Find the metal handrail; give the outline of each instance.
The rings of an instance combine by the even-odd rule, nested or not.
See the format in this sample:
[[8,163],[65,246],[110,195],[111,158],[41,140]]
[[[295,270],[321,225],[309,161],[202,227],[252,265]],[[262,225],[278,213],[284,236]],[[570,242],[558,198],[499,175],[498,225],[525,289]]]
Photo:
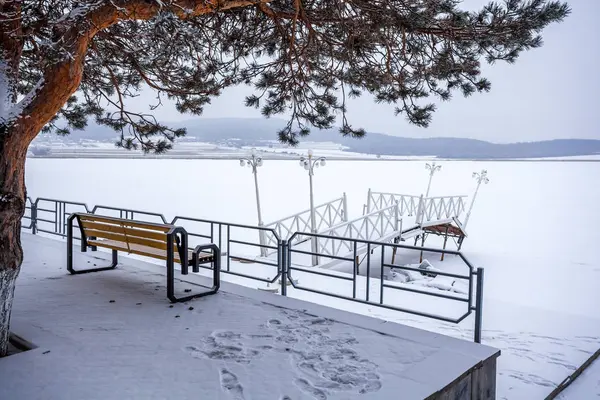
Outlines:
[[[294,217],[294,216],[303,214],[310,213],[310,209],[309,209],[302,211],[290,216],[279,219],[268,224],[265,224],[265,227],[277,224]],[[321,204],[315,207],[315,209],[323,208],[333,203],[340,201],[344,202],[344,196],[342,196],[342,197],[334,199],[330,201]]]
[[[227,259],[227,265],[219,272],[272,284],[281,278],[281,295],[287,295],[287,280],[294,289],[307,291],[323,295],[448,322],[459,323],[475,311],[475,342],[481,342],[483,289],[483,269],[474,267],[460,251],[435,249],[360,238],[350,238],[327,234],[298,231],[294,232],[287,238],[281,236],[276,229],[265,226],[256,226],[180,216],[175,216],[169,224],[174,225],[178,222],[186,221],[209,224],[210,236],[188,230],[188,235],[209,239],[213,243],[217,242],[220,250],[224,244],[227,250],[223,254]],[[405,249],[449,254],[459,256],[468,268],[470,273],[463,275],[435,271],[435,274],[469,281],[468,295],[466,298],[407,287],[397,284],[384,282],[383,272],[385,268],[390,268],[415,271],[415,268],[385,263],[385,250]],[[163,214],[138,210],[98,205],[91,209],[84,203],[45,198],[39,198],[34,201],[28,197],[30,215],[23,218],[32,222],[23,229],[31,229],[33,234],[40,232],[66,237],[62,222],[73,214],[67,208],[77,206],[89,213],[94,213],[100,210],[113,210],[132,218],[136,215],[159,217],[166,224],[168,223]],[[465,313],[456,318],[434,314],[386,303],[384,296],[384,289],[403,291],[466,303],[468,308]],[[370,299],[370,291],[366,290],[366,300],[357,297],[357,251],[366,247],[366,286],[370,287],[371,250],[381,246],[381,259],[380,294],[378,302]],[[318,268],[303,268],[292,264],[292,254],[304,254],[351,262],[355,265],[352,277],[332,274]],[[352,282],[353,290],[352,296],[346,296],[315,289],[301,284],[291,276],[294,271],[329,277]],[[295,239],[300,238],[346,241],[352,244],[351,252],[353,257],[326,254],[293,248],[301,243]],[[231,270],[230,264],[232,259],[249,261],[275,268],[274,278],[267,278]],[[272,263],[270,259],[251,259],[240,255],[236,256],[231,253],[231,244],[254,247],[260,249],[266,248],[276,251],[277,257]],[[240,239],[232,238],[231,232],[232,228],[255,230],[270,235],[272,242],[263,244]],[[373,215],[367,215],[332,227],[327,232],[334,230]],[[40,229],[38,222],[54,223],[54,230]],[[393,210],[397,214],[399,204],[371,213],[375,214]],[[53,220],[40,218],[38,212],[46,212],[55,215]],[[43,208],[45,202],[54,203],[54,208]],[[202,264],[200,268],[211,269],[213,268]]]
[[39,201],[59,202],[69,204],[83,206],[86,210],[87,212],[91,212],[90,211],[87,205],[87,204],[80,202],[74,202],[66,200],[47,198],[41,197],[36,199],[35,204],[39,207],[38,205]]
[[168,223],[167,219],[165,218],[163,214],[153,212],[143,211],[126,208],[121,208],[117,207],[100,205],[95,205],[90,213],[98,214],[97,210],[105,210],[120,211],[120,214],[119,218],[124,219],[135,219],[136,214],[156,217],[160,218],[163,223],[166,224]]
[[[460,251],[446,250],[427,247],[421,247],[402,244],[352,238],[342,238],[330,235],[305,233],[295,233],[289,240],[287,262],[284,274],[295,289],[338,298],[406,313],[457,324],[475,312],[474,341],[481,343],[483,290],[483,280],[484,270],[480,268],[475,268]],[[454,278],[468,281],[467,297],[453,296],[426,290],[415,289],[401,284],[385,283],[384,274],[384,268],[414,271],[420,271],[415,268],[392,264],[385,262],[386,249],[392,250],[403,249],[439,253],[444,253],[460,257],[468,270],[468,274],[463,275],[440,272],[434,272],[442,276],[449,276]],[[467,305],[465,312],[459,316],[454,318],[393,305],[384,303],[384,289],[401,291],[466,303]],[[293,239],[296,234],[327,240],[342,240],[353,244],[354,251],[351,257],[332,256],[307,250],[293,249]],[[350,262],[354,265],[352,277],[344,276],[339,276],[313,269],[304,268],[293,265],[292,258],[294,253],[321,257]],[[353,285],[352,296],[348,296],[327,292],[302,285],[292,275],[293,271],[325,276],[346,281],[352,281]],[[379,280],[379,289],[380,297],[378,301],[370,300],[370,276],[371,260],[370,253],[373,247],[381,247],[381,270]],[[358,274],[357,257],[357,250],[359,246],[366,247],[367,251],[366,280],[366,300],[357,297],[357,278]],[[472,296],[475,287],[475,297]]]
[[[68,212],[68,208],[72,208],[73,206],[83,208],[87,214],[90,210],[86,203],[78,202],[74,202],[65,200],[40,197],[33,202],[33,210],[35,214],[35,221],[32,227],[32,233],[42,232],[45,233],[58,235],[65,238],[67,234],[67,221],[73,212]],[[54,225],[53,231],[40,227],[40,222]],[[54,219],[52,220],[40,217],[40,213],[47,213],[52,214]],[[45,203],[53,204],[53,208],[44,208]]]
[[367,196],[367,202],[365,209],[367,213],[389,206],[395,200],[399,205],[400,216],[404,216],[405,213],[409,215],[416,215],[416,219],[418,223],[422,223],[424,219],[428,221],[435,219],[458,217],[465,211],[465,200],[468,196],[464,195],[446,196],[435,196],[427,197],[394,193],[374,192],[369,189]]
[[[367,240],[372,239],[371,235],[376,234],[379,242],[384,241],[392,237],[399,236],[402,230],[401,223],[399,216],[398,203],[394,205],[371,212],[362,216],[335,226],[318,233],[321,235],[327,235],[338,238],[339,243],[336,248],[335,241],[331,240],[317,241],[318,249],[323,253],[329,255],[338,255],[342,249],[342,245],[346,247],[346,251],[351,251],[350,242],[340,239],[347,238],[363,239]],[[331,253],[327,246],[331,245]]]
[[[163,224],[175,225],[177,222],[186,221],[210,224],[211,234],[207,235],[189,230],[187,235],[208,239],[212,242],[218,242],[219,249],[226,248],[227,252],[221,252],[227,259],[226,267],[220,271],[224,273],[271,284],[281,278],[280,263],[281,256],[280,245],[281,238],[275,230],[264,227],[180,216],[175,216],[170,222],[160,213],[101,205],[97,205],[90,209],[87,204],[80,202],[72,202],[64,200],[47,198],[38,198],[35,202],[31,201],[32,217],[32,222],[22,228],[31,230],[33,234],[39,232],[62,237],[67,237],[67,221],[72,213],[67,210],[70,205],[80,207],[88,213],[106,216],[103,212],[109,210],[118,212],[121,219],[133,220],[137,216],[154,217],[160,219]],[[267,278],[231,270],[231,259],[243,259],[272,267],[276,270],[272,277]],[[240,255],[238,256],[231,253],[231,244],[242,244],[248,246],[273,250],[273,254],[277,254],[275,262],[251,260]],[[231,228],[237,228],[257,231],[266,233],[275,240],[275,246],[268,244],[264,245],[238,240],[231,238]],[[39,218],[38,212],[48,213],[53,217]],[[200,265],[204,269],[212,269],[212,266]],[[218,240],[214,240],[216,235],[218,233]],[[40,227],[39,223],[46,224]],[[51,227],[46,229],[48,223]],[[46,202],[53,204],[48,206]],[[79,236],[73,238],[79,240]],[[222,235],[224,230],[226,234]]]
[[[337,223],[347,221],[348,214],[347,211],[347,203],[345,193],[343,196],[319,205],[315,207],[315,213],[319,218],[315,223],[317,231],[320,231],[324,223],[325,229],[335,225]],[[310,220],[310,208],[301,212],[295,214],[264,225],[266,227],[271,227],[278,230],[280,236],[290,236],[293,232],[300,231],[311,231]],[[284,230],[288,234],[284,235]]]
[[[170,224],[174,225],[180,221],[187,221],[191,222],[204,223],[210,225],[210,235],[204,235],[188,230],[188,235],[195,237],[202,237],[216,243],[219,248],[222,248],[223,242],[223,230],[225,230],[226,242],[225,240],[226,251],[223,253],[226,257],[226,266],[220,270],[223,273],[259,281],[270,284],[276,282],[281,276],[280,260],[281,256],[281,249],[279,244],[282,240],[274,229],[258,226],[195,218],[180,216],[175,216]],[[233,271],[231,269],[231,259],[247,261],[276,268],[277,272],[273,278],[264,278]],[[275,263],[266,261],[249,259],[240,255],[233,255],[231,252],[231,243],[265,249],[273,249],[277,255]],[[255,243],[233,239],[231,237],[231,228],[237,228],[253,230],[271,234],[275,238],[277,246],[273,246],[266,244]],[[200,265],[200,268],[211,269],[208,266]]]

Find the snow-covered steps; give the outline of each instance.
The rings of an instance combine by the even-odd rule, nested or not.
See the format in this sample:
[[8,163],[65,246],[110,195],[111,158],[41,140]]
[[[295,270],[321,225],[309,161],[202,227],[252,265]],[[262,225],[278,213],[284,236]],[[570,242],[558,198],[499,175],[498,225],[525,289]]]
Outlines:
[[[458,392],[470,398],[475,390],[481,399],[494,399],[497,349],[405,326],[224,282],[219,294],[185,303],[170,305],[164,298],[164,267],[124,257],[117,270],[77,276],[68,275],[65,268],[65,242],[24,234],[25,261],[17,286],[13,314],[13,331],[37,345],[35,349],[0,360],[0,399],[58,399],[71,398],[94,399],[152,398],[193,399],[395,399],[454,398]],[[103,253],[75,253],[75,262],[101,265],[107,261]],[[206,281],[199,275],[189,275],[178,286],[179,291]]]

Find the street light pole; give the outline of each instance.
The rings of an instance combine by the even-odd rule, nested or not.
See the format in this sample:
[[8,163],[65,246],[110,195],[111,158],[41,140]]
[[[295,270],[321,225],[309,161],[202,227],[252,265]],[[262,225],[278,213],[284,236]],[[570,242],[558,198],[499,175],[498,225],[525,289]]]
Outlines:
[[[301,157],[300,162],[300,166],[307,170],[309,175],[310,199],[310,211],[311,231],[312,235],[317,233],[314,201],[313,182],[314,168],[326,165],[326,160],[324,157],[314,158],[312,150],[308,150],[308,158]],[[313,236],[311,239],[312,266],[318,265],[319,260],[317,255],[318,251],[318,238]]]
[[[256,149],[252,148],[250,156],[240,159],[240,166],[243,167],[247,165],[248,167],[252,168],[252,172],[254,176],[255,191],[258,221],[258,226],[262,228],[263,224],[260,201],[258,181],[257,174],[257,168],[263,165],[263,161],[262,158],[257,156]],[[264,230],[259,230],[259,241],[261,246],[265,246]],[[262,257],[267,255],[267,248],[261,247],[261,253]]]
[[431,187],[432,179],[434,174],[441,169],[441,165],[436,165],[435,161],[432,164],[426,163],[426,169],[430,171],[429,175],[429,179],[428,186],[426,192],[425,197],[426,199],[429,195],[430,187]]
[[431,185],[433,176],[435,172],[441,170],[441,165],[437,165],[434,161],[432,164],[426,163],[425,169],[430,171],[429,174],[429,179],[427,188],[425,196],[421,195],[417,211],[416,220],[417,225],[423,222],[424,213],[425,213],[426,204],[425,204],[429,195]]
[[469,209],[465,218],[465,221],[462,228],[466,228],[468,222],[472,211],[473,206],[475,201],[480,187],[482,183],[486,184],[489,183],[489,179],[487,176],[487,170],[483,169],[480,173],[474,172],[471,176],[476,179],[477,183],[476,189],[471,202]]
[[257,210],[258,222],[259,226],[263,226],[263,222],[261,213],[261,209],[259,191],[256,167],[253,167],[253,173],[254,177],[255,189],[256,202]]

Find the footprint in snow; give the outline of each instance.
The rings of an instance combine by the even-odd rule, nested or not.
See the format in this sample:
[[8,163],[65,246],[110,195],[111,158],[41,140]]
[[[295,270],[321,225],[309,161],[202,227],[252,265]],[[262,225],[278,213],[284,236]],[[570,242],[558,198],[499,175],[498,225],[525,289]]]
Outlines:
[[[299,374],[294,382],[306,395],[318,400],[327,399],[328,391],[351,391],[362,394],[375,392],[381,389],[382,385],[381,379],[377,371],[378,366],[359,354],[353,347],[359,343],[355,338],[342,334],[332,334],[329,327],[334,322],[324,318],[306,316],[300,313],[288,313],[285,320],[273,318],[268,320],[266,326],[272,330],[263,333],[247,335],[235,332],[222,330],[212,332],[208,337],[200,339],[196,346],[188,346],[183,349],[192,357],[244,364],[250,364],[253,359],[261,358],[267,351],[288,354],[293,365]],[[236,377],[224,368],[221,374],[222,387],[237,400],[243,398],[243,390]]]
[[224,368],[220,369],[220,382],[222,389],[230,394],[234,400],[244,400],[243,387],[240,383],[236,375]]
[[306,380],[301,378],[297,378],[293,381],[300,390],[318,400],[327,400],[327,396],[325,392],[315,387]]

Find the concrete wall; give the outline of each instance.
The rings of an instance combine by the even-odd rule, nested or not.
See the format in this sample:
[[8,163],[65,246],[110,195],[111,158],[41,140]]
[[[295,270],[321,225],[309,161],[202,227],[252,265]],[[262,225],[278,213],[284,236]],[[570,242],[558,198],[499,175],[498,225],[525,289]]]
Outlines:
[[468,371],[456,380],[440,391],[429,397],[425,400],[496,400],[496,370],[498,354],[489,358],[484,362]]

